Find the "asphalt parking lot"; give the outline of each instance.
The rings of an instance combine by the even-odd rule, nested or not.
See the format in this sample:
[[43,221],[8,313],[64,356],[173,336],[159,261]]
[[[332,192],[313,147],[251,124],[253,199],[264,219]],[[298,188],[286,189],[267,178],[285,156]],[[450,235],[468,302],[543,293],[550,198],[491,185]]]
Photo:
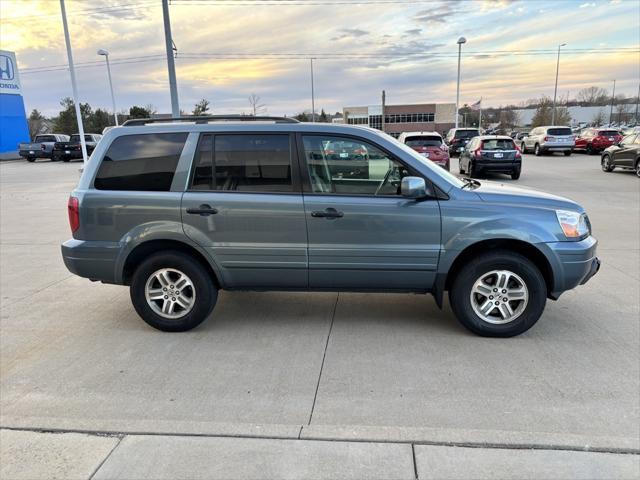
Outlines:
[[58,245],[70,236],[65,203],[78,178],[80,164],[9,162],[0,164],[1,319],[0,332],[0,426],[2,430],[0,478],[10,478],[55,472],[65,478],[153,478],[271,477],[486,478],[501,472],[510,477],[638,478],[640,471],[640,184],[633,172],[602,173],[598,157],[576,154],[570,157],[525,155],[521,179],[497,176],[490,179],[541,189],[580,201],[590,215],[603,267],[589,283],[548,303],[542,319],[528,332],[511,340],[475,337],[458,324],[447,304],[441,312],[429,295],[322,293],[222,293],[212,318],[190,333],[168,334],[151,329],[133,312],[127,288],[93,283],[69,274],[62,262]]

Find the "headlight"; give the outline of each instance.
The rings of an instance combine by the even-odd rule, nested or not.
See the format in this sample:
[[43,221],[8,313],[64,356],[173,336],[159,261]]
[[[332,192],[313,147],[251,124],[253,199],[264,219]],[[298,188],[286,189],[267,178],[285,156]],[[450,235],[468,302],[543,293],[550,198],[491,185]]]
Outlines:
[[590,226],[586,214],[581,214],[578,212],[562,210],[556,210],[556,215],[559,223],[564,233],[567,238],[580,238],[590,234]]

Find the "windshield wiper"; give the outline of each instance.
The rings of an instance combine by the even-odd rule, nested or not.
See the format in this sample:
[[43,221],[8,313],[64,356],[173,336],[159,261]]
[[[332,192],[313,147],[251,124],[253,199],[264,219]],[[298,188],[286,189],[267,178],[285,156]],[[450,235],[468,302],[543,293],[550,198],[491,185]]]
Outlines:
[[462,180],[466,183],[460,188],[467,188],[465,187],[475,188],[479,187],[481,184],[480,182],[474,179],[470,178],[463,178]]

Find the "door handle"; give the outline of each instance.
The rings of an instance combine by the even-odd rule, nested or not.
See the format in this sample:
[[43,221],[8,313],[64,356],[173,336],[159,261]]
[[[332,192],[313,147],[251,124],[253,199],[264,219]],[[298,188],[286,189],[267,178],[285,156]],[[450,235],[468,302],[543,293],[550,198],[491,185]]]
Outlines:
[[336,210],[337,209],[332,208],[328,208],[323,211],[313,211],[311,212],[311,216],[317,218],[331,218],[329,219],[342,218],[344,215],[344,213]]
[[206,204],[202,204],[197,208],[187,208],[186,212],[189,214],[197,214],[202,216],[206,216],[216,214],[219,212],[216,208],[212,208],[211,206]]

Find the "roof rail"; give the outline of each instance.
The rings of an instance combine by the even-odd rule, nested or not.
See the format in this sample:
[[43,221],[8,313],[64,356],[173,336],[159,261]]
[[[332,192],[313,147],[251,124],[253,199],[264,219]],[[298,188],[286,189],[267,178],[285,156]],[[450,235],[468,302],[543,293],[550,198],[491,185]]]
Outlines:
[[122,126],[138,126],[156,123],[193,122],[197,124],[204,124],[216,121],[271,121],[277,123],[300,123],[296,119],[288,117],[266,116],[234,115],[212,115],[208,116],[186,116],[171,118],[150,118],[130,119],[125,121]]

